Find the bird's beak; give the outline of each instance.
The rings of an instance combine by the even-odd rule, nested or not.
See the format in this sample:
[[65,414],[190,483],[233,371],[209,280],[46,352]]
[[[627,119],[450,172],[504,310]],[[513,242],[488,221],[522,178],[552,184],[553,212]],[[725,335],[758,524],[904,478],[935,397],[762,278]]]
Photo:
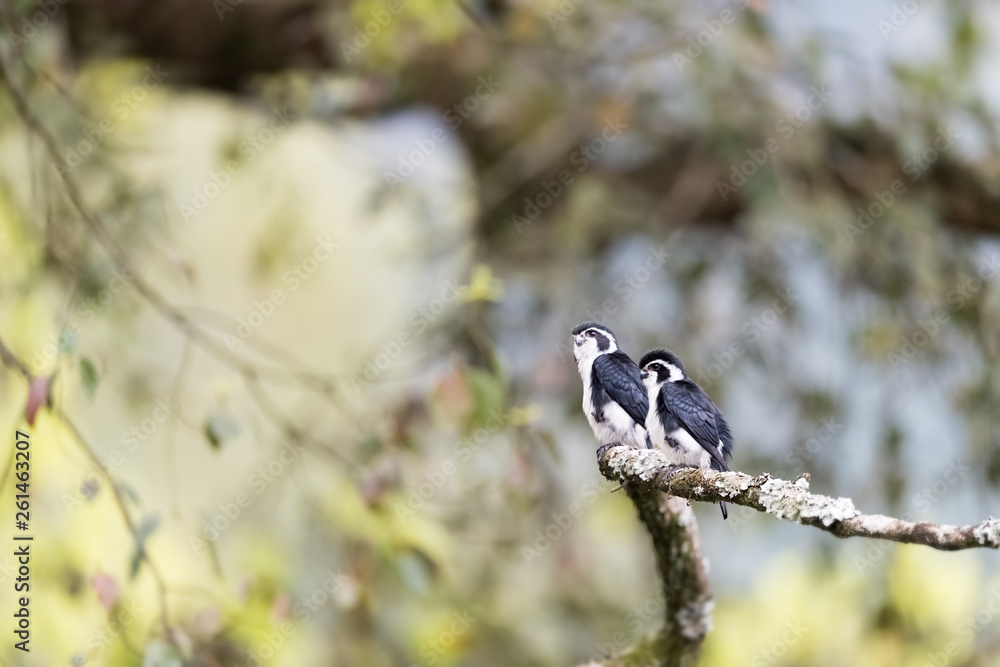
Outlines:
[[576,345],[581,345],[583,342],[585,337],[581,334],[579,334],[574,336],[574,341]]
[[645,370],[641,370],[640,372],[640,376],[642,380],[644,380],[648,377],[649,373]]

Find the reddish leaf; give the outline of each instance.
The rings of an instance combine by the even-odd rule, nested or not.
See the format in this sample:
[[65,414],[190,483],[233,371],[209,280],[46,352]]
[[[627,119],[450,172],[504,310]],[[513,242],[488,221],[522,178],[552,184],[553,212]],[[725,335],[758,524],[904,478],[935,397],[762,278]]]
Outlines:
[[448,416],[457,421],[468,415],[475,406],[475,398],[465,377],[458,368],[453,368],[448,374],[439,379],[433,390],[438,401],[438,407]]
[[30,386],[24,412],[25,418],[29,425],[34,426],[36,416],[38,411],[46,401],[49,389],[50,376],[39,376],[32,380]]
[[91,584],[97,594],[99,602],[106,612],[110,612],[114,607],[120,596],[119,588],[116,581],[109,575],[98,572],[91,577]]
[[287,618],[291,606],[289,597],[285,591],[279,590],[275,596],[272,604],[271,611],[272,618],[276,624],[283,621]]

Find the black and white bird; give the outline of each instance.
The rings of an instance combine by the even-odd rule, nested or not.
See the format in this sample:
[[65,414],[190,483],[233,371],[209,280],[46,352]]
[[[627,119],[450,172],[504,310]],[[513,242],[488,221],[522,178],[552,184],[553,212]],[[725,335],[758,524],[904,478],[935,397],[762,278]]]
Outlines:
[[583,383],[583,410],[594,433],[601,446],[598,450],[598,457],[611,445],[624,445],[635,448],[652,448],[645,425],[648,409],[648,397],[640,376],[640,369],[630,357],[619,349],[613,332],[602,325],[587,321],[573,328],[574,354]]
[[[730,427],[715,404],[702,388],[686,376],[681,361],[672,353],[663,349],[655,349],[646,353],[640,360],[641,378],[647,389],[650,408],[645,421],[647,431],[653,443],[660,448],[672,465],[691,467],[708,467],[720,471],[729,471],[728,463],[733,453],[733,439]],[[724,519],[728,516],[726,503],[721,501],[720,505]]]

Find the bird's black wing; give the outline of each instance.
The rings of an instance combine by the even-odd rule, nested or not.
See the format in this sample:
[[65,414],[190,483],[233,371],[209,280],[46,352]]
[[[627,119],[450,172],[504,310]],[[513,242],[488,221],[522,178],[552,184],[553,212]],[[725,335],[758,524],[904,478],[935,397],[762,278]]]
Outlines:
[[720,451],[721,440],[723,452],[732,451],[732,437],[729,427],[713,402],[699,386],[687,380],[676,382],[665,382],[658,396],[658,408],[670,413],[712,457],[719,470],[728,471],[728,466]]
[[722,452],[724,460],[728,462],[732,458],[734,443],[733,436],[730,428],[726,420],[722,417],[721,413],[717,413],[717,424],[722,445]]
[[648,410],[648,398],[640,376],[640,368],[622,351],[617,351],[598,356],[594,361],[593,373],[612,400],[619,404],[636,423],[644,426]]

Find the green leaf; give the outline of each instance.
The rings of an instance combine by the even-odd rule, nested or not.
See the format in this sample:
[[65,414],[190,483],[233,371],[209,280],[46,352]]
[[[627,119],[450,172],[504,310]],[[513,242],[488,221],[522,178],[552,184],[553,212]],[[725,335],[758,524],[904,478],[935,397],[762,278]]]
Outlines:
[[207,540],[207,546],[214,571],[219,578],[223,578],[223,572],[217,546],[217,541]]
[[133,579],[138,573],[145,556],[146,547],[145,546],[148,539],[156,530],[159,524],[159,516],[154,514],[152,515],[146,515],[136,530],[136,536],[137,544],[130,563],[129,574],[129,580]]
[[64,329],[59,332],[58,337],[58,353],[61,357],[69,354],[75,350],[77,343],[77,335],[70,331]]
[[398,571],[403,582],[410,590],[422,593],[426,593],[431,587],[435,578],[436,567],[432,559],[421,550],[411,547],[399,554],[397,561]]
[[211,415],[206,418],[203,428],[205,435],[213,449],[219,450],[223,441],[235,437],[240,431],[238,423],[233,419],[225,415]]
[[474,408],[467,429],[471,431],[477,427],[489,423],[495,427],[498,419],[502,419],[503,410],[506,397],[506,387],[503,379],[485,370],[476,368],[468,368],[463,371],[465,379],[474,399]]
[[147,540],[155,531],[158,527],[160,519],[158,515],[153,514],[151,515],[147,515],[137,529],[137,538],[143,546]]
[[99,380],[98,374],[96,368],[89,358],[82,356],[79,361],[81,377],[84,389],[90,399],[94,397]]
[[130,486],[123,482],[117,482],[115,485],[124,498],[129,500],[137,507],[141,505],[141,501],[135,490]]
[[484,264],[480,264],[475,267],[472,275],[471,282],[463,291],[462,297],[463,301],[489,301],[498,302],[502,300],[504,291],[502,282],[495,277],[490,267]]
[[133,553],[130,563],[128,576],[129,580],[133,580],[139,572],[144,556],[144,551],[140,549],[136,549]]

